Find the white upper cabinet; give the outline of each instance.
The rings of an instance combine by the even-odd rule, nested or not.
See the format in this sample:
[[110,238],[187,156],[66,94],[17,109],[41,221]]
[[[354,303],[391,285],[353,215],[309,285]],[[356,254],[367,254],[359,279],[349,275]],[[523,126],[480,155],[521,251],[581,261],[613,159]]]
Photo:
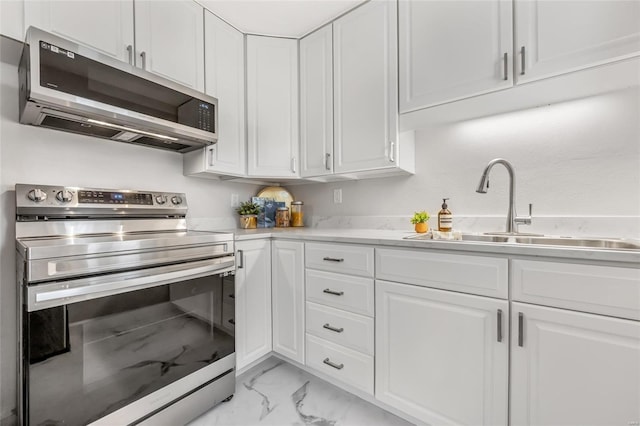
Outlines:
[[151,72],[197,90],[204,92],[204,38],[203,7],[190,0],[162,1],[135,0],[136,42],[136,65]]
[[[640,322],[512,302],[511,339],[511,426],[536,425],[619,425],[636,424],[640,418]],[[566,298],[579,299],[570,293],[565,293]]]
[[568,1],[515,0],[517,71],[517,82],[522,83],[535,80],[635,56],[640,55],[640,3],[636,0],[590,0]]
[[333,42],[332,25],[328,25],[300,40],[300,129],[301,159],[300,173],[302,177],[327,175],[333,173]]
[[510,87],[513,83],[512,26],[512,0],[454,1],[432,1],[410,0],[399,2],[400,42],[400,113]]
[[219,175],[246,176],[246,157],[244,81],[244,35],[208,11],[205,11],[205,92],[218,99],[219,110],[218,115],[218,142],[201,150],[184,154],[184,174],[192,176],[215,177]]
[[247,36],[247,84],[248,176],[293,178],[298,176],[299,146],[298,121],[298,40],[257,36]]
[[39,0],[24,2],[25,21],[26,27],[34,26],[78,43],[92,48],[104,54],[125,62],[133,64],[134,34],[134,13],[133,0],[101,1],[76,1]]
[[515,0],[516,14],[517,83],[535,80],[635,56],[640,55],[640,3],[636,0],[595,0],[565,1]]
[[373,0],[345,15],[333,23],[334,53],[334,169],[336,173],[352,172],[390,167],[394,167],[398,159],[397,108],[397,26],[396,2]]

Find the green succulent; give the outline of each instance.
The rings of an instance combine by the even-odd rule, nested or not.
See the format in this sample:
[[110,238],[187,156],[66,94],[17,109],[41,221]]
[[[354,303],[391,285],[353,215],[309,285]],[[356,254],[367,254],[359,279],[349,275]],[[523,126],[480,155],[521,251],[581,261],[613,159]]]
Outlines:
[[429,213],[427,211],[423,210],[424,211],[415,212],[412,218],[410,219],[412,224],[423,223],[428,221],[430,217]]
[[250,201],[246,201],[248,202],[242,202],[238,208],[236,210],[239,215],[256,215],[260,213],[260,207],[256,204],[255,204]]

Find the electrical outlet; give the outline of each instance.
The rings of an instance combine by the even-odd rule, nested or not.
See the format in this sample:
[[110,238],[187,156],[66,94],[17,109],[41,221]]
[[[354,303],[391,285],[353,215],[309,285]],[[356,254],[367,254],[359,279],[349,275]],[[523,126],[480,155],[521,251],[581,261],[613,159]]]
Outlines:
[[239,198],[238,194],[234,193],[232,194],[231,195],[231,207],[239,207]]
[[341,204],[342,202],[342,189],[340,188],[336,189],[334,189],[333,194],[334,204]]

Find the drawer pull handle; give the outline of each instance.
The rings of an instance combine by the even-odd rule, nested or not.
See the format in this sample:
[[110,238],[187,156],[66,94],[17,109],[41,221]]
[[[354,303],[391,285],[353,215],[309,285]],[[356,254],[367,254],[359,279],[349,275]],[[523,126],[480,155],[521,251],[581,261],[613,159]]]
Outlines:
[[328,294],[337,295],[335,296],[340,296],[344,295],[344,292],[342,291],[336,291],[329,289],[324,289],[323,292]]
[[339,370],[343,368],[344,368],[344,364],[336,364],[329,360],[331,359],[327,358],[323,360],[323,363],[332,367]]
[[342,333],[344,330],[345,329],[341,327],[339,328],[332,327],[331,325],[327,323],[328,324],[324,324],[323,327],[324,328],[337,333]]
[[524,316],[522,312],[518,313],[518,346],[523,348],[524,344]]
[[324,257],[323,259],[324,261],[339,262],[344,262],[344,259],[342,258],[338,258]]
[[499,309],[497,311],[497,340],[498,342],[502,342],[503,338],[502,321],[503,310]]

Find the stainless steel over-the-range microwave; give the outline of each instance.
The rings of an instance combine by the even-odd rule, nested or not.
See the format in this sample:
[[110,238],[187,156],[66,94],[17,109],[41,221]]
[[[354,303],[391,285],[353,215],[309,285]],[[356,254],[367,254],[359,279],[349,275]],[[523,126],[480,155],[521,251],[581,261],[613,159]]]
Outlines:
[[188,152],[216,142],[218,109],[217,99],[185,86],[76,43],[30,26],[19,66],[20,92],[20,122],[119,141],[132,143],[179,152]]

